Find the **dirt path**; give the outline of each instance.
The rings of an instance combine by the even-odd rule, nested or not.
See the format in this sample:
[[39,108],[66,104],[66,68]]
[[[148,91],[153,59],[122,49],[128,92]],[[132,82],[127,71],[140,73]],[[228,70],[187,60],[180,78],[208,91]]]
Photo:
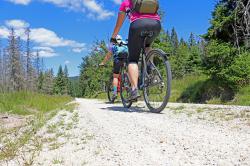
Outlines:
[[80,106],[73,112],[62,111],[54,118],[37,134],[43,143],[42,149],[38,155],[32,158],[33,162],[32,165],[64,165],[68,166],[93,165],[99,166],[108,165],[150,165],[155,166],[162,165],[166,166],[201,165],[218,165],[222,166],[239,165],[250,165],[250,115],[250,107],[209,106],[205,105],[175,104],[169,104],[167,109],[160,114],[155,114],[149,113],[141,103],[137,103],[132,109],[124,109],[121,104],[107,104],[103,101],[83,99],[76,99]]

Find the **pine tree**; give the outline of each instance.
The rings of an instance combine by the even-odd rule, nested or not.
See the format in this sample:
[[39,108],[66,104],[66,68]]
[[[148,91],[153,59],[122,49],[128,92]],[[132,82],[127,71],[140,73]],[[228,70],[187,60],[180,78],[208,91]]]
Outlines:
[[[47,71],[46,71],[43,76],[42,91],[44,93],[52,95],[53,93],[54,85],[54,81],[53,70],[51,69]],[[59,89],[57,93],[56,91],[56,94],[62,94],[60,93],[59,93]]]
[[38,77],[37,73],[34,68],[32,64],[32,55],[30,49],[30,30],[28,27],[25,32],[27,36],[26,47],[26,86],[27,90],[35,91],[37,88],[37,77]]
[[174,78],[181,78],[190,72],[192,66],[190,65],[188,60],[190,56],[190,53],[187,45],[185,41],[183,40],[180,44],[177,50],[176,49],[176,54],[171,60],[171,67],[172,73]]
[[171,42],[171,38],[168,31],[165,32],[164,29],[156,39],[153,44],[153,47],[156,48],[161,49],[165,52],[169,54],[171,54],[173,52],[173,48]]
[[165,42],[171,43],[171,37],[169,31],[167,30],[165,34],[165,39],[164,37]]
[[187,44],[183,38],[181,38],[180,41],[179,45],[187,45]]
[[248,47],[247,45],[250,40],[250,1],[248,0],[220,0],[217,4],[212,14],[211,25],[205,37],[208,40],[219,40],[225,42],[233,44],[238,47],[239,47],[244,45]]
[[4,48],[3,51],[3,83],[4,87],[3,88],[5,92],[9,91],[10,89],[10,58],[8,53],[8,49]]
[[33,76],[34,74],[33,78],[34,76],[34,82],[35,88],[33,88],[37,91],[39,89],[38,85],[39,87],[39,77],[41,72],[40,65],[40,61],[39,52],[37,51],[35,56],[34,63],[34,69]]
[[20,44],[20,38],[17,38],[15,35],[14,29],[12,28],[10,32],[9,41],[8,53],[10,58],[10,87],[12,91],[18,91],[23,90],[24,82],[23,71],[21,62],[20,58],[21,56],[20,47],[19,42]]
[[43,58],[40,58],[40,66],[39,64],[40,68],[40,72],[44,72],[45,71],[45,67],[44,60]]
[[188,41],[189,47],[195,46],[196,44],[196,42],[194,34],[191,32],[190,36]]
[[35,62],[34,66],[35,66],[36,73],[38,76],[41,71],[40,62],[41,64],[40,59],[39,51],[37,49],[35,57]]
[[42,72],[40,72],[38,77],[37,84],[37,88],[38,92],[42,92],[44,83],[44,73]]
[[70,86],[70,82],[69,78],[67,65],[65,65],[64,70],[64,76],[66,87],[64,94],[69,94]]
[[61,95],[66,94],[66,83],[64,73],[61,65],[60,64],[57,75],[55,82],[54,90],[56,94],[60,94]]
[[172,46],[174,49],[173,48],[174,54],[178,48],[179,44],[177,33],[176,34],[175,28],[172,28],[171,37],[171,42]]

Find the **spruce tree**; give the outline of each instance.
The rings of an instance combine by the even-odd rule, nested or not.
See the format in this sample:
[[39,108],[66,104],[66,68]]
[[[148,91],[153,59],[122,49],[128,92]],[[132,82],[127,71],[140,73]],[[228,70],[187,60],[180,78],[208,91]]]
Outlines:
[[61,95],[66,94],[66,83],[64,73],[61,65],[60,64],[57,75],[55,82],[54,91],[56,94],[60,94]]
[[42,72],[40,72],[38,77],[37,84],[37,88],[38,92],[42,92],[44,84],[44,73]]
[[5,92],[9,91],[10,89],[10,85],[11,87],[10,82],[10,58],[8,52],[8,48],[4,48],[3,51],[3,83],[4,87],[3,88]]
[[20,57],[21,57],[20,46],[20,38],[16,37],[13,27],[10,32],[9,41],[8,53],[10,58],[10,87],[12,91],[18,91],[23,90],[24,82],[23,71],[21,62]]
[[172,27],[171,38],[171,42],[173,49],[174,53],[176,53],[177,48],[178,50],[179,43],[177,34],[174,27],[173,29]]
[[[53,71],[54,70],[50,69],[44,73],[43,78],[42,92],[48,94],[52,95],[53,94],[53,90],[58,90],[54,92],[57,94],[63,94],[61,93],[60,93],[60,89],[58,85],[57,89],[55,84],[54,86],[54,80]],[[55,83],[59,83],[59,81],[57,80],[58,82]]]
[[208,40],[219,40],[224,42],[228,42],[238,47],[241,46],[247,46],[248,42],[250,39],[250,4],[249,0],[220,0],[217,4],[212,14],[211,25],[205,37]]
[[70,81],[69,78],[67,65],[65,65],[64,70],[64,78],[66,86],[65,85],[65,90],[64,94],[69,94],[70,85]]
[[33,91],[34,89],[33,73],[32,60],[32,58],[30,48],[30,30],[28,27],[25,32],[26,36],[27,34],[26,47],[26,89],[29,90]]
[[188,41],[189,47],[195,46],[196,44],[196,42],[194,34],[191,32],[190,36]]

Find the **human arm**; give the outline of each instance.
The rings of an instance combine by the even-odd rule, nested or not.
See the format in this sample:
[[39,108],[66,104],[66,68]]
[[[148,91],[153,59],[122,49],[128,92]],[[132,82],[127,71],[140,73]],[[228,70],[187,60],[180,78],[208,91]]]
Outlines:
[[113,32],[112,37],[113,39],[116,38],[116,37],[118,34],[121,28],[126,17],[126,13],[121,11],[120,11],[118,15],[117,22],[116,20],[116,25]]
[[112,52],[110,51],[108,51],[105,56],[105,57],[101,63],[98,65],[103,66],[104,66],[109,59],[111,58],[112,54]]

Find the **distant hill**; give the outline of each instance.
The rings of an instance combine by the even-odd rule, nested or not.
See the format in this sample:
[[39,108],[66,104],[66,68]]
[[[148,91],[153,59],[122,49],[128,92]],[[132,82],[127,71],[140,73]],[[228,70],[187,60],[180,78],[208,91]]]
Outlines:
[[75,76],[74,77],[70,77],[68,78],[72,81],[74,81],[79,79],[79,76]]

